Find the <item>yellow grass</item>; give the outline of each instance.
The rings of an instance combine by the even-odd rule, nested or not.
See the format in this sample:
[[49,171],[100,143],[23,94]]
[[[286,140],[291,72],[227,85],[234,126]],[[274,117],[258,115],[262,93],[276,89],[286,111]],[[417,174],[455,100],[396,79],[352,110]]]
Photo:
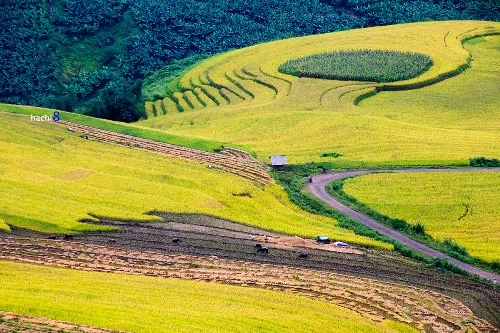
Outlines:
[[155,115],[153,108],[154,103],[150,102],[146,102],[145,104],[145,108],[146,116],[149,118],[154,117]]
[[169,98],[164,98],[162,101],[163,108],[165,109],[167,114],[170,113],[178,112],[178,110],[176,104]]
[[[464,44],[465,48],[473,54],[472,67],[457,77],[422,89],[400,92],[383,92],[362,102],[361,107],[374,115],[389,118],[393,120],[437,128],[456,129],[489,133],[498,133],[500,126],[500,35],[477,38],[477,42],[473,40]],[[400,107],[403,102],[405,107]],[[437,117],[436,111],[440,111]]]
[[[9,225],[47,232],[66,232],[95,229],[100,227],[77,222],[82,219],[93,219],[92,215],[114,218],[146,220],[153,218],[145,213],[155,210],[185,213],[199,213],[208,214],[263,228],[311,237],[324,233],[354,243],[390,248],[392,246],[363,237],[357,236],[352,232],[338,227],[335,220],[306,213],[290,202],[284,190],[275,184],[261,188],[242,178],[195,163],[157,155],[147,152],[81,139],[78,134],[69,132],[63,127],[48,123],[30,122],[29,117],[0,113],[0,210],[0,218]],[[249,192],[252,198],[233,195],[244,192]]]
[[500,261],[500,211],[498,203],[500,203],[500,172],[461,172],[455,173],[374,174],[354,178],[346,181],[344,187],[344,191],[358,200],[379,212],[390,217],[403,219],[412,224],[422,223],[427,233],[441,241],[449,237],[466,248],[471,255],[488,261]]
[[9,232],[10,231],[10,227],[7,225],[3,219],[0,219],[0,231],[5,231]]
[[154,108],[156,116],[164,114],[162,103],[162,100],[157,100],[154,104]]
[[418,332],[409,326],[391,321],[376,323],[353,312],[328,303],[313,300],[303,297],[272,291],[223,285],[212,283],[80,271],[19,264],[0,261],[0,310],[82,324],[133,332],[320,332],[356,332],[367,333]]
[[[267,161],[270,154],[287,154],[290,163],[302,163],[310,161],[339,161],[357,165],[361,161],[373,164],[448,164],[466,163],[468,158],[479,155],[500,156],[500,134],[498,130],[498,79],[496,75],[500,69],[497,59],[499,42],[497,37],[486,37],[486,42],[463,48],[461,40],[469,36],[500,32],[500,22],[450,21],[418,23],[362,29],[276,41],[233,51],[208,59],[186,73],[183,80],[207,76],[216,84],[233,90],[247,97],[242,103],[220,107],[213,107],[187,114],[176,114],[143,121],[139,125],[167,130],[171,133],[228,141],[246,145],[255,151],[261,159]],[[417,52],[430,55],[435,65],[422,75],[413,79],[391,84],[406,85],[420,83],[455,70],[466,63],[471,51],[473,57],[472,68],[463,74],[426,89],[435,89],[424,95],[433,95],[433,102],[426,108],[425,98],[416,97],[421,90],[405,92],[386,92],[367,99],[357,106],[353,104],[355,98],[385,84],[335,81],[292,77],[277,72],[278,66],[289,59],[322,52],[361,48]],[[250,74],[267,77],[264,81],[277,89],[277,96],[267,87],[249,80]],[[319,158],[324,151],[335,151],[344,155],[341,159]],[[465,112],[468,120],[474,118],[474,124],[460,120]],[[251,99],[241,88],[253,94]],[[456,98],[457,94],[463,94],[459,102]],[[461,104],[460,109],[455,109],[455,104]],[[481,107],[486,100],[486,110]]]

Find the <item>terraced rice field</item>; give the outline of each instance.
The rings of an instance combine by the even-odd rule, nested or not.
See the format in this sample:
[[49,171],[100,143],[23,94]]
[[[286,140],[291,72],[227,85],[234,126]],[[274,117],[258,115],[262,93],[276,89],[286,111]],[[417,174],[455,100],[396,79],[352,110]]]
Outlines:
[[[500,32],[500,24],[495,22],[452,21],[447,22],[429,22],[364,29],[276,41],[226,53],[206,60],[182,76],[179,81],[179,91],[189,91],[208,85],[225,93],[229,92],[239,102],[199,109],[195,112],[173,113],[143,121],[138,124],[180,135],[191,135],[205,139],[229,141],[247,146],[257,152],[259,158],[267,162],[269,154],[286,154],[292,164],[313,161],[334,161],[342,165],[401,165],[434,164],[448,165],[465,164],[470,157],[481,155],[500,156],[499,137],[497,129],[499,102],[497,96],[498,87],[494,77],[498,71],[498,37],[483,37],[484,43],[462,46],[462,41],[473,36]],[[362,48],[414,52],[430,55],[434,64],[427,72],[413,79],[385,84],[299,78],[279,73],[278,66],[289,59],[331,51],[358,49]],[[354,105],[360,96],[384,89],[405,89],[433,83],[443,78],[448,79],[429,88],[435,89],[432,108],[422,104],[423,122],[419,122],[419,114],[414,114],[411,99],[406,101],[406,94],[414,91],[385,92]],[[458,89],[463,92],[462,99],[474,100],[459,110],[452,109]],[[450,78],[466,67],[470,57],[469,50],[472,54],[472,68],[465,72],[469,80],[463,80],[462,75]],[[344,156],[337,159],[319,157],[324,151],[336,151]],[[465,111],[469,119],[475,119],[472,131],[468,122],[458,120]],[[378,100],[379,96],[388,96],[393,109],[386,111],[385,100]],[[473,84],[480,81],[488,88],[482,89]],[[474,90],[473,99],[468,94],[470,88]],[[457,121],[451,124],[446,121],[451,117]],[[485,104],[485,108],[495,112],[488,112],[479,106]],[[491,76],[488,81],[483,80],[486,74]]]
[[[477,132],[479,137],[481,132],[487,134],[497,133],[500,126],[500,97],[498,93],[500,89],[500,36],[494,35],[470,40],[464,43],[464,48],[473,55],[471,67],[457,77],[420,89],[396,92],[382,92],[359,103],[362,108],[374,115],[414,124],[453,130],[462,129]],[[435,115],[439,110],[439,118]]]
[[[72,233],[100,229],[109,229],[109,227],[83,223],[87,221],[96,221],[100,218],[115,218],[128,220],[153,221],[159,219],[147,213],[153,211],[166,211],[209,214],[268,229],[311,237],[325,233],[352,243],[370,245],[391,249],[391,245],[358,236],[350,231],[336,227],[336,220],[306,213],[290,203],[284,190],[275,184],[262,185],[216,168],[207,168],[207,162],[212,163],[213,154],[208,153],[208,161],[201,152],[193,155],[199,160],[190,162],[181,159],[84,139],[80,134],[68,131],[62,126],[57,126],[51,123],[36,123],[23,116],[0,113],[0,126],[4,129],[0,135],[0,191],[2,195],[0,214],[0,228],[9,230],[8,225],[45,232],[65,232]],[[240,159],[240,151],[230,150],[216,157],[222,160],[238,162],[245,166],[246,172],[250,172],[254,161],[246,153]],[[152,143],[134,138],[133,145],[150,145]],[[173,148],[158,144],[155,149],[168,149],[171,156]],[[180,155],[193,154],[192,150],[181,150]],[[110,135],[99,131],[88,135]]]
[[[442,273],[389,251],[375,250],[364,246],[392,249],[391,245],[365,238],[337,226],[335,220],[309,214],[290,203],[284,190],[271,181],[264,165],[242,150],[231,148],[215,153],[225,141],[252,148],[263,162],[272,154],[287,154],[290,162],[337,161],[339,166],[370,165],[463,164],[472,156],[500,157],[499,110],[499,36],[470,37],[500,33],[500,22],[456,22],[431,22],[365,29],[277,41],[222,54],[206,60],[177,79],[171,96],[144,105],[148,119],[132,126],[86,119],[84,126],[64,119],[60,125],[30,122],[24,117],[0,113],[0,231],[0,255],[0,330],[8,332],[58,329],[69,332],[162,331],[167,327],[173,331],[288,331],[383,332],[496,332],[500,326],[500,289],[450,273]],[[467,246],[471,254],[489,260],[498,259],[495,226],[496,183],[475,173],[466,187],[462,179],[423,179],[420,175],[404,174],[398,188],[381,187],[383,181],[361,185],[377,189],[373,192],[361,191],[378,203],[377,210],[416,217],[434,237],[450,237]],[[292,77],[278,72],[279,65],[289,59],[325,52],[362,48],[420,53],[430,55],[435,65],[419,77],[394,83],[351,82]],[[320,246],[309,239],[321,233],[355,245],[344,251]],[[47,240],[47,233],[74,233],[73,241]],[[268,246],[269,253],[256,253],[255,242]],[[13,112],[30,113],[25,107],[4,106]],[[343,157],[319,157],[326,152],[339,152]],[[361,99],[377,91],[396,90]],[[452,78],[467,67],[472,55],[471,69]],[[429,201],[439,208],[429,210]],[[308,239],[277,233],[297,234]],[[148,126],[165,132],[146,130]]]
[[[313,270],[229,260],[216,257],[197,257],[189,255],[166,255],[153,252],[140,252],[73,242],[41,240],[36,241],[27,239],[13,238],[0,241],[0,258],[18,262],[91,271],[120,273],[168,278],[178,278],[203,282],[218,283],[278,291],[306,297],[346,308],[362,316],[367,324],[374,322],[388,325],[388,320],[413,326],[421,331],[440,332],[463,331],[468,328],[478,332],[492,332],[496,329],[487,322],[474,316],[471,310],[456,300],[438,293],[407,286]],[[348,328],[344,322],[342,330]]]
[[451,239],[467,249],[471,255],[490,262],[495,261],[500,261],[500,208],[498,204],[500,200],[500,175],[496,172],[460,172],[458,173],[413,173],[397,174],[387,173],[366,175],[346,180],[344,190],[347,194],[354,197],[362,203],[384,215],[405,220],[412,224],[422,223],[427,233],[441,241]]

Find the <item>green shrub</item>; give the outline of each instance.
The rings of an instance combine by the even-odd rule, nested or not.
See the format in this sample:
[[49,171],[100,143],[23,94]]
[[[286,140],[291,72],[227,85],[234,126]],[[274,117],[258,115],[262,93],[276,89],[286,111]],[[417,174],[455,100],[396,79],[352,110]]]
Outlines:
[[470,158],[470,166],[475,167],[500,167],[500,160],[495,158],[489,159],[485,157],[478,157],[474,158]]
[[419,222],[415,225],[412,225],[413,232],[416,234],[425,235],[425,228],[423,224]]
[[452,239],[450,238],[446,238],[443,242],[443,243],[449,250],[450,251],[455,252],[461,255],[466,256],[468,255],[468,253],[465,247],[461,246]]
[[338,51],[313,55],[287,61],[279,66],[279,71],[286,74],[302,77],[320,78],[324,79],[387,82],[391,82],[413,78],[421,74],[430,68],[433,64],[431,58],[426,55],[417,53],[375,50],[354,50],[350,51]]
[[320,157],[331,157],[335,158],[342,157],[343,155],[339,153],[335,152],[326,152],[322,154],[321,153]]
[[435,258],[433,259],[432,260],[432,266],[439,270],[443,271],[447,271],[459,274],[466,275],[465,271],[450,263],[445,259]]

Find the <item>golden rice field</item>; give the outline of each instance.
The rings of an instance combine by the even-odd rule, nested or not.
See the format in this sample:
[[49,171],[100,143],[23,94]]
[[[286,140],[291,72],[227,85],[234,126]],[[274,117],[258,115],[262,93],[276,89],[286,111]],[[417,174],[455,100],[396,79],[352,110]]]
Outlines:
[[427,233],[441,241],[449,237],[466,248],[471,255],[490,262],[500,260],[500,208],[498,204],[500,200],[500,172],[459,172],[455,173],[387,173],[366,175],[346,180],[343,191],[382,214],[395,218],[403,219],[412,224],[422,223]]
[[103,228],[78,221],[85,220],[97,221],[95,216],[120,219],[154,220],[155,218],[145,213],[155,210],[172,212],[208,214],[267,229],[311,237],[324,233],[353,243],[377,246],[391,249],[391,245],[358,236],[351,231],[337,227],[335,220],[306,213],[290,202],[285,191],[277,185],[273,184],[262,187],[240,177],[199,164],[142,151],[83,139],[76,133],[69,132],[63,127],[48,123],[31,122],[28,117],[0,112],[0,195],[0,228],[9,230],[9,225],[46,232],[75,232]]
[[[464,44],[466,50],[473,54],[473,61],[470,68],[457,77],[420,89],[398,92],[382,92],[361,102],[359,106],[376,116],[389,118],[395,121],[402,121],[434,128],[438,127],[443,129],[476,131],[478,136],[489,133],[496,134],[500,128],[500,78],[500,36],[496,35],[473,39]],[[403,101],[404,107],[400,106]]]
[[[172,99],[167,98],[160,102],[165,106],[166,114],[139,122],[140,126],[155,128],[173,134],[242,144],[257,152],[260,159],[267,161],[270,154],[287,154],[290,163],[302,163],[312,161],[336,161],[347,165],[360,164],[410,165],[421,164],[465,164],[471,156],[500,156],[499,109],[498,91],[499,51],[499,37],[483,37],[480,43],[473,41],[462,45],[462,41],[472,36],[496,33],[500,32],[500,22],[449,21],[418,23],[361,29],[275,41],[225,53],[203,61],[181,77],[177,86],[187,99],[197,95],[201,101],[210,97],[213,104],[179,112],[174,108]],[[413,79],[392,83],[376,83],[299,78],[277,72],[279,65],[290,59],[325,52],[353,49],[372,49],[422,53],[430,56],[434,64],[428,71]],[[409,86],[422,84],[454,72],[467,64],[471,52],[473,61],[465,73],[423,89],[399,92],[385,92],[364,100],[358,105],[353,105],[359,96],[387,86]],[[342,153],[342,158],[320,158],[321,154],[328,151]],[[432,96],[429,105],[422,95]],[[465,113],[467,121],[462,120]]]
[[404,332],[418,332],[410,326],[392,321],[376,322],[369,320],[354,312],[331,304],[280,292],[202,282],[105,273],[88,272],[69,269],[53,268],[0,261],[0,310],[14,312],[18,314],[49,318],[77,324],[82,324],[131,332],[323,332],[359,332],[363,333],[380,332],[389,333]]

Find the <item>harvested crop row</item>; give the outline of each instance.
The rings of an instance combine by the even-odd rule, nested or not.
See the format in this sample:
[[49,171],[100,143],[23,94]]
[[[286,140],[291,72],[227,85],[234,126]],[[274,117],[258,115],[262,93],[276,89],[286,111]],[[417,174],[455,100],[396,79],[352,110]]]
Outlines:
[[422,330],[428,329],[434,332],[464,331],[468,328],[480,332],[496,332],[495,328],[485,321],[478,318],[463,304],[449,297],[433,292],[406,286],[318,271],[265,264],[242,262],[211,257],[207,258],[184,255],[167,255],[151,252],[140,252],[72,242],[10,238],[0,240],[0,258],[28,263],[93,271],[100,271],[187,279],[199,281],[207,281],[283,291],[329,302],[351,309],[372,320],[380,321],[390,319],[408,323]]
[[[99,141],[124,145],[143,149],[167,155],[196,161],[200,163],[205,163],[212,166],[238,175],[243,177],[263,184],[267,184],[271,182],[271,178],[267,173],[265,166],[247,154],[245,158],[232,155],[212,153],[197,150],[168,144],[107,131],[93,128],[88,126],[76,124],[65,121],[60,121],[59,123],[68,127],[75,131],[83,133],[89,138],[95,139]],[[245,153],[239,150],[240,155]]]
[[65,333],[119,333],[119,331],[81,325],[77,325],[55,320],[30,316],[22,316],[14,313],[6,312],[0,312],[0,332],[5,333],[17,333],[21,332],[38,333],[54,332]]

